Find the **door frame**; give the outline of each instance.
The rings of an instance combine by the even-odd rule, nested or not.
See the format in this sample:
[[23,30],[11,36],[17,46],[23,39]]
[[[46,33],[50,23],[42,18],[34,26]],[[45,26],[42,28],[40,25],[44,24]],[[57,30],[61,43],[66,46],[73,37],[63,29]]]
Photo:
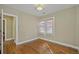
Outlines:
[[1,9],[1,54],[3,54],[3,9]]
[[6,20],[7,19],[3,18],[3,21],[5,21],[5,40],[6,38]]
[[[3,12],[3,17],[4,15],[7,16],[11,16],[15,18],[13,18],[16,22],[16,38],[14,42],[17,43],[18,37],[18,16],[11,14]],[[14,23],[14,22],[13,21],[13,23]]]

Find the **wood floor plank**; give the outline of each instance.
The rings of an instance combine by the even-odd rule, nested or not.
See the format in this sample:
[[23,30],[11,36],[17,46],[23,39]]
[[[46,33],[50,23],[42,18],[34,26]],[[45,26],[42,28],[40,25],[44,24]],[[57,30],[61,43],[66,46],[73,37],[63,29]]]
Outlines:
[[11,40],[9,41],[4,42],[4,53],[9,54],[78,54],[78,51],[75,49],[61,45],[54,43],[49,42],[41,39],[39,39],[26,43],[20,45],[16,45],[14,42],[14,41]]

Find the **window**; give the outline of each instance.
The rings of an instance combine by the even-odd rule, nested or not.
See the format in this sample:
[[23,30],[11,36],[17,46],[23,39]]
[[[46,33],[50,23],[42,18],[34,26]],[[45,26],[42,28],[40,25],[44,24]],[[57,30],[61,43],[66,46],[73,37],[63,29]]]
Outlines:
[[40,29],[40,33],[45,33],[45,23],[46,22],[42,21],[40,23],[40,27],[39,25]]
[[46,30],[47,28],[47,33],[52,33],[52,20],[48,20],[46,23],[46,28],[47,26]]
[[55,28],[54,30],[55,26],[54,25],[54,19],[51,18],[51,19],[45,21],[41,21],[40,24],[40,33],[44,34],[45,33],[50,34],[54,33]]

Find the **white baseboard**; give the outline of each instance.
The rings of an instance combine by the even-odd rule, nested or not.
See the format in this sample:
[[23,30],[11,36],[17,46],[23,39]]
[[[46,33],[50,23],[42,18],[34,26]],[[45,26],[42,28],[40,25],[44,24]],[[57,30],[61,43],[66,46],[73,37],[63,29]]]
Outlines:
[[17,42],[16,45],[20,45],[21,44],[30,42],[34,40],[37,40],[37,38],[33,38],[35,39],[32,39],[20,42]]
[[[72,45],[69,44],[56,41],[45,39],[47,38],[40,38],[40,39],[45,40],[50,42],[55,43],[62,45],[73,48],[78,50],[79,52],[79,47]],[[35,40],[39,39],[38,38],[33,38],[35,39],[32,39],[21,42],[16,43],[16,45],[18,45],[29,42]]]
[[9,38],[4,41],[13,40],[13,38]]
[[62,45],[73,48],[78,50],[79,52],[79,47],[72,45],[65,43],[60,42],[56,41],[50,40],[44,38],[40,38],[42,39],[50,42],[55,43]]

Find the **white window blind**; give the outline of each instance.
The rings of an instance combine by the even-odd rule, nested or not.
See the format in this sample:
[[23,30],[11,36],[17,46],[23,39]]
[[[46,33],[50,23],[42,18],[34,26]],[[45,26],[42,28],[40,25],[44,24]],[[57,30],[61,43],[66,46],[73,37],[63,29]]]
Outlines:
[[52,32],[52,20],[48,20],[47,22],[46,20],[46,28],[47,26],[46,30],[48,30],[46,32],[51,34]]
[[45,33],[45,23],[46,22],[42,21],[40,23],[40,33]]
[[55,22],[53,18],[50,18],[50,19],[43,21],[40,22],[40,28],[39,26],[40,30],[40,33],[44,34],[45,33],[50,34],[54,33],[55,29]]

